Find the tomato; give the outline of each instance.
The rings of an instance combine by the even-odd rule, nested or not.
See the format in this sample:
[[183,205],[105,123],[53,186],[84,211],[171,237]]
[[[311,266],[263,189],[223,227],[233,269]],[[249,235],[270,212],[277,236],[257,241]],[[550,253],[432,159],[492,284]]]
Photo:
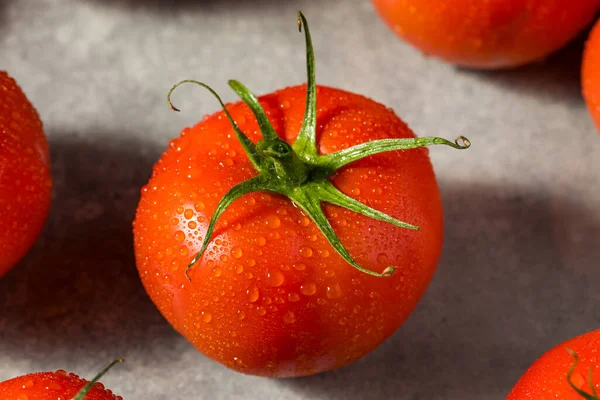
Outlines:
[[124,400],[121,396],[114,395],[110,390],[104,388],[102,384],[96,381],[108,370],[117,363],[123,361],[119,359],[114,361],[90,382],[80,378],[76,375],[72,373],[68,374],[64,371],[34,373],[14,378],[0,383],[0,398],[4,400],[107,400]]
[[582,79],[583,93],[587,103],[588,108],[599,130],[600,130],[600,22],[597,22],[589,37],[585,47],[582,70]]
[[544,57],[565,45],[591,22],[600,6],[600,0],[494,0],[484,1],[462,0],[445,1],[439,0],[372,0],[381,17],[397,35],[426,54],[439,57],[451,63],[474,68],[501,68],[518,66]]
[[[180,133],[155,166],[149,183],[144,187],[134,223],[135,254],[140,275],[149,296],[169,322],[201,352],[231,368],[244,373],[278,377],[307,375],[343,366],[367,354],[395,332],[412,311],[432,277],[441,252],[443,224],[440,194],[426,148],[382,153],[378,145],[421,147],[421,143],[445,139],[416,138],[407,125],[391,110],[363,96],[314,84],[310,39],[307,29],[309,84],[294,86],[255,99],[238,81],[229,83],[246,102],[232,104]],[[419,226],[420,230],[405,229],[380,220],[366,205]],[[341,162],[343,149],[353,150],[364,144],[353,156]],[[188,270],[190,281],[185,277],[189,263],[197,258],[197,262]],[[213,237],[211,224],[218,219]],[[229,117],[240,129],[234,131]],[[220,215],[224,201],[229,207]],[[395,264],[395,273],[388,267]]]
[[50,174],[49,149],[40,119],[36,111],[14,80],[8,76],[6,72],[0,71],[0,239],[0,278],[23,257],[35,241],[44,225],[50,206],[52,182]]
[[[570,380],[575,387],[588,393],[592,393],[590,384],[598,391],[600,387],[600,330],[596,330],[568,340],[543,354],[535,363],[534,362],[515,385],[506,400],[523,400],[528,399],[543,400],[547,399],[578,400],[584,398],[569,384]],[[579,359],[569,380],[567,375],[574,364],[574,358],[568,351],[573,351]],[[591,382],[589,372],[591,367],[592,371]]]

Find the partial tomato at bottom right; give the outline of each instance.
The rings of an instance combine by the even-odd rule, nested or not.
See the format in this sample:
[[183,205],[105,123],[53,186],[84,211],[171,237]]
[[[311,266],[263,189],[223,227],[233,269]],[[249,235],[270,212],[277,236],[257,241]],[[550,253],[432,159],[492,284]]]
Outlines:
[[582,80],[583,94],[590,112],[600,133],[600,21],[598,21],[592,30],[585,46],[582,68]]
[[600,393],[600,329],[598,329],[566,341],[548,351],[532,364],[519,380],[508,395],[507,400],[537,400],[556,399],[567,400],[598,399],[597,393]]

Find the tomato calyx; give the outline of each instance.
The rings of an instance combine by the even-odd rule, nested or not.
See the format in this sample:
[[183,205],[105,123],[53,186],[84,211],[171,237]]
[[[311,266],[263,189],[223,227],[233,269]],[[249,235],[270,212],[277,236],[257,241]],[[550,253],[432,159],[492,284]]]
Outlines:
[[576,391],[579,395],[585,399],[590,400],[600,400],[592,379],[592,367],[589,368],[588,373],[587,382],[591,392],[591,394],[579,388],[573,383],[572,379],[572,375],[578,363],[579,359],[577,353],[571,349],[566,348],[566,351],[573,357],[574,361],[569,370],[567,374],[567,381],[571,388]]
[[306,45],[307,77],[306,107],[302,126],[296,139],[292,145],[282,140],[275,131],[257,97],[241,83],[231,79],[228,84],[252,111],[258,123],[263,138],[255,144],[243,133],[228,111],[218,94],[206,84],[195,80],[183,80],[172,87],[167,96],[169,106],[175,111],[180,111],[171,103],[171,94],[176,88],[185,83],[194,83],[206,89],[218,100],[236,135],[249,159],[259,174],[255,177],[240,183],[229,190],[218,204],[210,222],[200,250],[187,267],[185,273],[190,282],[189,271],[202,256],[211,240],[217,221],[225,210],[237,199],[251,192],[270,192],[286,196],[310,217],[338,254],[348,263],[362,272],[378,277],[391,276],[396,268],[390,265],[381,273],[369,270],[359,265],[341,242],[324,213],[321,204],[325,202],[340,206],[374,219],[386,222],[402,228],[418,230],[418,226],[403,222],[372,208],[344,194],[331,183],[330,177],[341,168],[353,162],[372,155],[390,151],[411,149],[433,145],[445,145],[458,149],[470,148],[470,142],[465,136],[460,136],[453,142],[437,137],[430,137],[374,140],[326,155],[319,154],[317,150],[316,137],[317,122],[315,69],[314,64],[314,53],[307,21],[302,13],[298,12],[298,28],[302,32],[303,27]]
[[90,381],[71,399],[74,400],[83,400],[87,394],[98,381],[100,379],[114,366],[119,363],[124,362],[124,359],[120,358],[114,360],[103,369]]

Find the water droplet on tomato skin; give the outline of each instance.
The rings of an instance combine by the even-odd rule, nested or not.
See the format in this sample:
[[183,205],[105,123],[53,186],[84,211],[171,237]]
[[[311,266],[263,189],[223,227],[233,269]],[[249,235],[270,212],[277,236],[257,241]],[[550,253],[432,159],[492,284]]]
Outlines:
[[212,321],[212,317],[211,313],[207,312],[202,312],[202,320],[207,323],[210,323]]
[[270,286],[274,287],[278,287],[282,285],[285,279],[283,274],[277,270],[269,270],[267,273],[267,282]]
[[259,290],[255,285],[253,285],[247,290],[246,294],[247,300],[251,303],[253,303],[257,301],[260,295]]
[[296,302],[300,300],[300,296],[296,293],[292,293],[294,292],[288,294],[288,300],[291,302]]
[[231,255],[236,259],[237,259],[241,258],[243,254],[243,250],[239,247],[235,246],[231,251]]
[[[32,380],[28,380],[23,383],[22,388],[25,389],[30,388],[34,386],[34,381]],[[65,375],[66,377],[66,372]]]
[[283,319],[284,323],[289,324],[291,324],[295,322],[296,321],[296,317],[294,313],[291,311],[289,311],[284,314]]
[[342,293],[340,286],[338,283],[336,283],[332,285],[327,287],[326,294],[329,299],[336,299],[340,297],[341,297]]
[[265,220],[265,225],[271,229],[275,229],[279,228],[281,224],[281,220],[280,219],[277,215],[272,214],[272,215],[267,216]]
[[310,282],[309,282],[301,285],[300,288],[301,293],[307,296],[311,296],[315,294],[316,292],[316,286],[314,283]]
[[181,242],[185,239],[185,235],[183,231],[177,231],[176,233],[175,231],[174,237],[177,242]]
[[313,249],[307,246],[300,248],[299,252],[302,257],[307,258],[311,258],[313,255]]
[[258,315],[260,316],[264,316],[266,313],[266,308],[262,306],[258,306],[256,310]]

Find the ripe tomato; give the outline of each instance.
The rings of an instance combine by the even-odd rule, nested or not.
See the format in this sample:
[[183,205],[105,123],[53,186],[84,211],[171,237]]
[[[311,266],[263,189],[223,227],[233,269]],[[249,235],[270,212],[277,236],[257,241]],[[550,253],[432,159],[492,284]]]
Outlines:
[[90,382],[80,378],[76,375],[62,370],[51,372],[34,373],[14,378],[0,383],[0,398],[4,400],[107,400],[123,400],[122,396],[116,396],[97,381],[105,372],[115,364],[123,360],[115,360]]
[[[290,87],[253,100],[237,81],[229,83],[247,103],[236,103],[183,131],[155,165],[150,182],[143,188],[134,226],[136,260],[145,289],[167,320],[201,352],[229,367],[245,373],[278,377],[307,375],[342,366],[367,354],[395,332],[412,311],[433,275],[441,250],[443,225],[441,198],[426,148],[400,152],[387,152],[364,159],[376,144],[375,139],[408,138],[411,147],[420,147],[412,131],[388,108],[362,96],[327,87],[315,87],[309,34],[307,30],[309,85]],[[368,146],[353,154],[359,160],[333,169],[325,156],[364,143]],[[364,204],[420,226],[418,232],[377,220]],[[227,197],[249,181],[258,186],[243,196]],[[216,221],[226,198],[233,201],[220,218],[212,237],[209,221]],[[209,246],[189,272],[190,282],[184,275],[195,254],[203,252],[202,241]],[[391,276],[375,277],[387,273],[389,264],[395,264],[398,272]],[[239,132],[247,132],[250,141],[242,146]],[[395,139],[377,143],[398,144],[404,141]],[[235,121],[240,131],[234,131],[228,117]],[[317,131],[318,144],[310,143]],[[346,205],[325,204],[321,212],[320,202]]]
[[437,0],[371,0],[384,20],[396,34],[426,54],[439,57],[449,62],[469,67],[480,68],[498,68],[518,66],[544,57],[562,47],[591,22],[600,6],[600,0],[494,0],[484,1],[462,0],[445,1]]
[[582,70],[582,80],[583,92],[590,112],[599,130],[600,130],[600,21],[595,26],[590,35],[585,47]]
[[0,71],[0,278],[20,260],[34,243],[42,228],[47,217],[50,205],[52,181],[50,176],[49,153],[48,146],[38,114],[14,80],[8,76],[6,72]]
[[[532,364],[516,384],[508,396],[506,400],[523,400],[530,399],[541,400],[550,399],[573,400],[580,400],[584,398],[570,386],[567,375],[574,362],[573,356],[567,350],[575,352],[579,360],[571,376],[570,380],[576,388],[591,393],[590,382],[598,392],[600,388],[600,330],[596,330],[568,340],[555,347],[544,354]],[[592,368],[591,383],[589,372]]]

